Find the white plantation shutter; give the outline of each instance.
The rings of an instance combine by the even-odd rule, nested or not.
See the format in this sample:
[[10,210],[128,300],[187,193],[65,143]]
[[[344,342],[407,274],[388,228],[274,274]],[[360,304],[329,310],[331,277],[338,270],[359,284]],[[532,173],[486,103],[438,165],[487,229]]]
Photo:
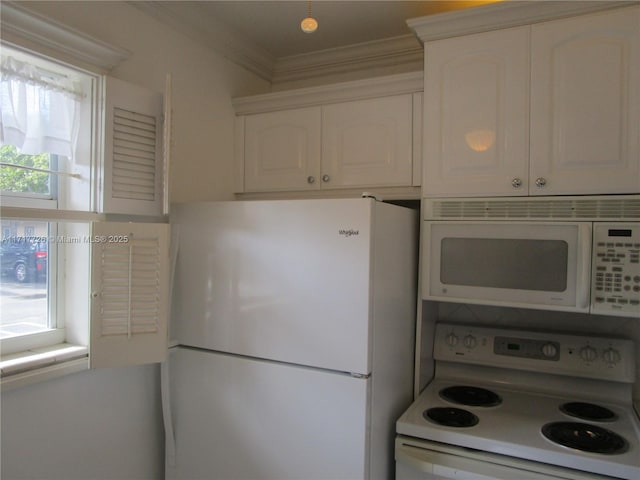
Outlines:
[[161,215],[163,207],[163,191],[165,170],[163,164],[163,95],[139,87],[107,76],[105,83],[104,187],[102,210],[107,213],[118,213],[152,215]]
[[155,117],[125,110],[118,108],[114,108],[113,115],[113,160],[112,193],[113,198],[143,200],[152,202],[155,200],[157,179],[156,164],[157,126]]
[[169,287],[169,224],[122,223],[102,222],[92,224],[92,275],[91,338],[90,359],[91,367],[110,367],[160,362],[165,359],[167,346],[167,330]]

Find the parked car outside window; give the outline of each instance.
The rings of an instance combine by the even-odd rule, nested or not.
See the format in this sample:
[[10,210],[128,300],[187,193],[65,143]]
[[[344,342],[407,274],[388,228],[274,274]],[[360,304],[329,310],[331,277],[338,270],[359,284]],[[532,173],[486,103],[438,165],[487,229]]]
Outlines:
[[48,242],[44,241],[33,241],[27,237],[17,237],[12,239],[3,241],[0,245],[0,270],[3,276],[7,276],[20,283],[40,281],[46,281],[47,275],[48,247]]

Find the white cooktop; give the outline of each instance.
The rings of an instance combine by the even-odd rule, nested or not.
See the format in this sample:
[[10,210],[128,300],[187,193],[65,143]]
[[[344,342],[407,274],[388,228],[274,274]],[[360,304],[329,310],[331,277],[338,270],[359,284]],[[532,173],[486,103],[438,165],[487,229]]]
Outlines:
[[[436,377],[397,422],[398,434],[602,474],[624,478],[640,478],[640,422],[631,402],[631,387],[635,377],[635,360],[633,343],[626,340],[527,332],[441,324],[437,326],[434,349],[436,361]],[[551,422],[577,422],[605,429],[623,437],[627,448],[621,453],[610,454],[585,452],[553,443],[541,433],[542,426]],[[462,405],[443,398],[440,393],[444,388],[456,385],[479,387],[495,392],[502,400],[500,404],[487,407]],[[469,427],[452,427],[440,425],[424,416],[428,408],[460,408],[477,416],[477,424]],[[593,403],[611,410],[615,415],[614,419],[596,421],[579,419],[561,411],[560,406],[569,402]]]

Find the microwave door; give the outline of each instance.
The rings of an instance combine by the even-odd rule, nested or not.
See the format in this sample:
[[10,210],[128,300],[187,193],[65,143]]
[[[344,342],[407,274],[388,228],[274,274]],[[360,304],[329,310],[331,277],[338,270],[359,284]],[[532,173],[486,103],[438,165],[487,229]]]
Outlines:
[[425,251],[430,256],[423,279],[426,285],[425,298],[430,299],[468,303],[476,303],[578,311],[587,311],[589,302],[590,238],[590,227],[587,223],[559,224],[542,224],[471,222],[427,222]]
[[563,292],[567,287],[568,244],[563,240],[514,239],[508,238],[466,238],[446,237],[441,240],[441,263],[440,278],[443,284],[516,290]]

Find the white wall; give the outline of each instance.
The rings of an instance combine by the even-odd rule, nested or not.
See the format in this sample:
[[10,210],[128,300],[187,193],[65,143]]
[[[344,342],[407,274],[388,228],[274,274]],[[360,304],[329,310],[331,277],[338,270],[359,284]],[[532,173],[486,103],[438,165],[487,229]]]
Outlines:
[[[156,365],[121,369],[89,371],[2,393],[1,400],[1,476],[3,480],[25,479],[68,480],[149,480],[163,478],[164,446],[159,387],[159,370]],[[233,199],[233,119],[231,97],[269,91],[269,85],[213,52],[168,28],[130,5],[119,2],[89,2],[29,2],[28,7],[57,21],[96,38],[130,51],[132,55],[110,73],[115,77],[159,91],[164,91],[165,75],[171,72],[173,80],[173,139],[171,175],[172,201]]]
[[70,375],[23,388],[2,393],[1,416],[2,441],[1,478],[5,480],[24,479],[59,480],[147,480],[163,478],[164,435],[159,397],[159,370],[156,365],[134,368],[96,370]]

